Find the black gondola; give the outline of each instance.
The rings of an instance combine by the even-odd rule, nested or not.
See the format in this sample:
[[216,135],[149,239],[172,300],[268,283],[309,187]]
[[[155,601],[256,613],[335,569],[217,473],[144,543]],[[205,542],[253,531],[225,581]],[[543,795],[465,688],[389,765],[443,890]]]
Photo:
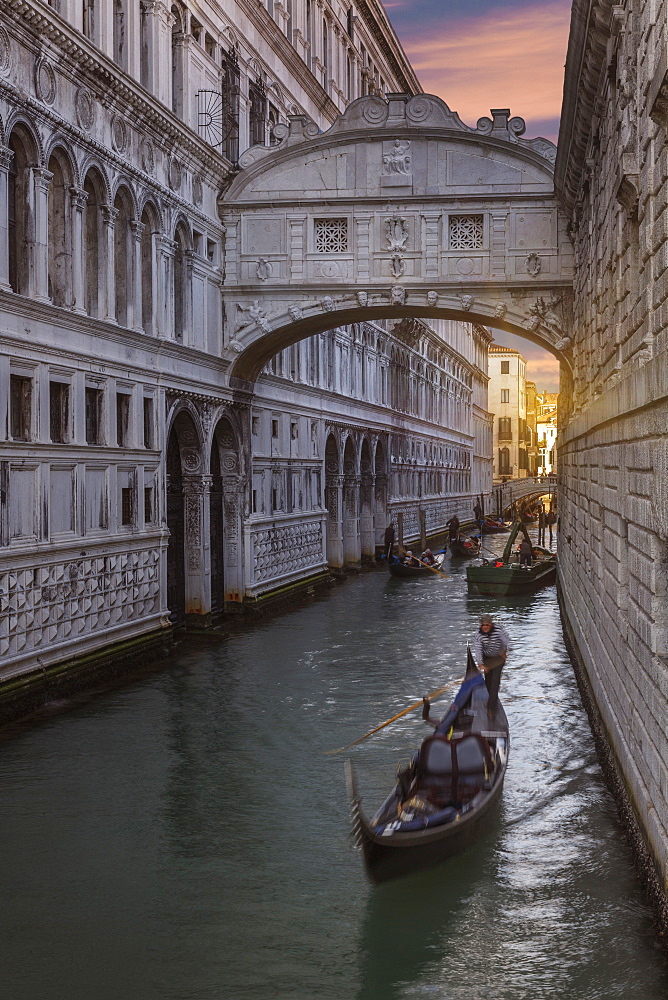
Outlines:
[[510,531],[511,525],[504,523],[500,523],[486,520],[483,523],[481,528],[482,532],[491,534],[496,533],[506,533]]
[[[435,572],[425,565],[412,566],[406,565],[397,560],[396,562],[390,561],[388,563],[390,574],[395,577],[400,578],[421,578],[428,576],[436,578],[441,574],[439,572]],[[438,571],[438,565],[433,568]]]
[[466,558],[474,558],[478,556],[480,551],[480,541],[478,537],[474,536],[468,536],[460,535],[455,539],[449,541],[451,555]]
[[376,883],[435,865],[469,846],[484,829],[501,794],[509,750],[508,721],[500,702],[491,721],[487,713],[487,693],[483,677],[478,671],[469,648],[466,675],[452,706],[435,733],[424,740],[415,758],[405,771],[399,770],[395,787],[370,822],[363,814],[354,771],[350,761],[346,762],[346,774],[356,843],[362,848],[367,876]]

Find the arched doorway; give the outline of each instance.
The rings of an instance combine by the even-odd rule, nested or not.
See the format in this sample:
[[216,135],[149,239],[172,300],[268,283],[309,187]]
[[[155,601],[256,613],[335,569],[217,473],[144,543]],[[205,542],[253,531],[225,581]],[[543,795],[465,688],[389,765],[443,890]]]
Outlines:
[[242,476],[237,434],[228,418],[222,418],[216,426],[212,442],[210,468],[211,476],[209,515],[211,610],[214,615],[229,611],[242,602],[244,592],[243,569],[243,547],[241,527],[244,485]]
[[343,549],[341,523],[342,478],[340,472],[340,454],[335,436],[331,433],[327,439],[325,453],[325,494],[327,510],[326,548],[326,556],[329,567],[340,570],[343,566]]
[[208,598],[206,591],[206,558],[205,536],[203,531],[205,482],[201,472],[201,440],[193,417],[188,410],[182,409],[175,418],[168,437],[166,471],[167,475],[167,522],[170,533],[167,554],[167,593],[170,616],[174,624],[184,624],[187,615],[202,615],[207,610]]

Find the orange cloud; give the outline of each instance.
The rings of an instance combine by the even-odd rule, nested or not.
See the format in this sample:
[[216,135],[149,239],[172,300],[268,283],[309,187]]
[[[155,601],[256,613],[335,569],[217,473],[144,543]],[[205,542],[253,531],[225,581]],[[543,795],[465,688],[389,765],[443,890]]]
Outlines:
[[509,107],[512,113],[527,119],[527,134],[535,134],[530,122],[558,119],[560,113],[564,65],[569,26],[570,2],[556,1],[548,6],[524,7],[520,10],[504,10],[465,20],[446,22],[435,33],[431,24],[428,39],[405,33],[402,39],[405,50],[425,90],[437,94],[468,124],[473,125],[480,116],[488,116],[490,108]]

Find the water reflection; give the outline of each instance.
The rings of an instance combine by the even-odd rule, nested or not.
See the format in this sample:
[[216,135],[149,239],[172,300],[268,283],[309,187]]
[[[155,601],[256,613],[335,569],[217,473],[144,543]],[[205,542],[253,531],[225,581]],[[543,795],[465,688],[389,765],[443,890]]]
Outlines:
[[[413,998],[518,1000],[634,997],[661,1000],[668,995],[666,970],[598,764],[561,635],[554,587],[528,598],[467,598],[464,585],[465,562],[447,563],[448,580],[395,581],[378,572],[349,581],[320,601],[240,634],[227,642],[182,648],[156,674],[47,722],[0,746],[0,840],[11,863],[0,867],[0,935],[9,943],[3,956],[2,983],[11,1000],[120,1000],[315,1000],[409,1000]],[[468,852],[432,871],[376,887],[366,881],[360,856],[352,849],[341,756],[324,752],[347,744],[425,693],[463,676],[466,641],[476,630],[479,611],[495,610],[509,630],[515,645],[501,684],[513,745],[497,825]],[[367,810],[372,813],[393,780],[397,760],[411,756],[426,731],[415,712],[350,750]]]

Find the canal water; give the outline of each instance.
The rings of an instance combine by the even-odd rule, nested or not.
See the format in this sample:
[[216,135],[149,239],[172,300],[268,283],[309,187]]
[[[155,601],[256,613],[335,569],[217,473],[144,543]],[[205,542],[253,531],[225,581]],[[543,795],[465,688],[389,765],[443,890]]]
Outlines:
[[[13,1000],[459,1000],[611,1000],[618,997],[666,1000],[668,972],[610,797],[606,791],[562,637],[554,587],[522,600],[467,598],[463,562],[445,563],[450,579],[392,580],[382,570],[353,578],[316,602],[217,643],[184,644],[160,671],[55,715],[0,744],[0,914],[2,995]],[[344,754],[327,756],[431,690],[463,675],[466,647],[482,610],[498,613],[515,642],[501,685],[513,741],[499,818],[485,839],[437,869],[377,887],[368,883],[350,837],[342,760],[349,755],[358,771],[367,813],[373,811],[393,781],[396,762],[408,759],[427,730],[414,712]],[[485,542],[498,550],[504,538]]]

